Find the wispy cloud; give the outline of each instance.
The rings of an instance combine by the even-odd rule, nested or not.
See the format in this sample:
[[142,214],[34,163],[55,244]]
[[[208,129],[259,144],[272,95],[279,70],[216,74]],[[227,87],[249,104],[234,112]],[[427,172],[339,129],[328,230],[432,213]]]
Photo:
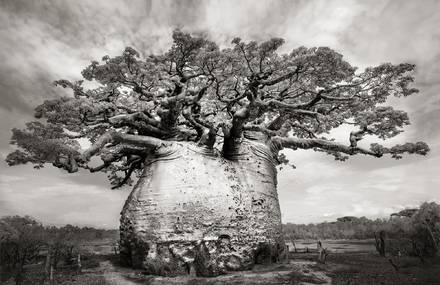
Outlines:
[[0,177],[0,216],[11,214],[30,215],[38,218],[46,223],[55,224],[62,224],[97,225],[103,227],[115,228],[118,224],[120,210],[129,192],[124,190],[111,191],[104,187],[106,183],[105,175],[92,175],[86,172],[80,173],[84,180],[91,182],[79,184],[75,179],[70,180],[66,174],[57,169],[49,168],[38,170],[32,170],[31,166],[18,166],[20,167],[4,169]]
[[[126,46],[133,46],[144,54],[165,51],[171,42],[170,35],[173,28],[180,27],[193,32],[203,32],[221,45],[227,45],[235,35],[248,40],[262,40],[274,36],[286,38],[285,51],[300,45],[313,46],[330,46],[341,52],[352,62],[361,68],[389,61],[396,63],[405,61],[417,64],[417,85],[421,91],[419,95],[394,102],[402,109],[408,110],[413,123],[404,134],[395,138],[394,143],[410,140],[427,140],[434,149],[428,158],[406,158],[400,161],[356,157],[345,163],[336,162],[321,153],[302,152],[288,153],[297,168],[280,172],[279,192],[285,221],[316,221],[342,214],[377,215],[386,214],[395,207],[440,197],[435,191],[440,185],[436,175],[440,169],[439,153],[440,133],[438,126],[440,122],[440,15],[440,2],[435,0],[416,1],[386,0],[363,1],[275,0],[250,1],[221,0],[201,1],[119,0],[71,1],[43,0],[39,1],[3,0],[0,5],[0,150],[2,157],[8,150],[9,128],[19,127],[32,118],[32,108],[47,98],[59,96],[67,91],[51,86],[51,81],[61,78],[79,79],[81,70],[90,60],[99,59],[105,54],[116,55]],[[52,222],[65,222],[71,219],[80,223],[87,222],[86,216],[78,213],[98,213],[90,223],[98,224],[116,220],[124,197],[109,191],[103,177],[95,179],[90,176],[70,176],[49,170],[35,171],[29,167],[8,169],[1,163],[0,208],[5,213],[16,212],[33,214]],[[346,140],[346,129],[334,132],[338,139]],[[26,178],[26,183],[20,180],[12,181],[18,175]],[[75,190],[78,183],[83,188],[91,191]],[[35,210],[35,200],[44,210]]]

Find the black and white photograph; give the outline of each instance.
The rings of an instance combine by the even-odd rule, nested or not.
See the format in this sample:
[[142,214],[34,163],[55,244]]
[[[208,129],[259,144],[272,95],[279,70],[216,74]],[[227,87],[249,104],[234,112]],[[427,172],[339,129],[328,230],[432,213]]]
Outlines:
[[440,0],[11,0],[0,0],[0,285],[271,285],[280,284],[303,285],[440,285]]

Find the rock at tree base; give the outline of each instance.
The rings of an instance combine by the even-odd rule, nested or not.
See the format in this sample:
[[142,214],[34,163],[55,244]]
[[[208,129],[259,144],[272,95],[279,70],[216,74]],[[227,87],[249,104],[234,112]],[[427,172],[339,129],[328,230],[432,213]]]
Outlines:
[[276,170],[272,153],[266,145],[255,141],[245,140],[235,155],[229,159],[225,159],[212,150],[207,150],[186,142],[176,142],[157,151],[158,155],[149,161],[141,177],[128,198],[122,212],[121,221],[121,256],[124,262],[131,266],[145,269],[152,274],[171,276],[194,273],[199,276],[214,276],[233,270],[247,270],[257,263],[267,262],[271,259],[276,259],[282,246],[281,217],[276,187]]

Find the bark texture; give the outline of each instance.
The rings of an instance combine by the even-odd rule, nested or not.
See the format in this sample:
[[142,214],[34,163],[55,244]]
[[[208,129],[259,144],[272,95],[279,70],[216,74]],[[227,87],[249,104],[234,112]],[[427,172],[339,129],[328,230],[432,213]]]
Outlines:
[[276,187],[276,171],[273,153],[268,145],[254,140],[244,139],[234,153],[225,158],[213,149],[202,148],[187,142],[177,142],[161,147],[157,152],[157,156],[149,159],[143,174],[127,200],[121,215],[121,256],[128,265],[144,268],[151,273],[163,275],[196,274],[202,276],[214,276],[230,270],[241,270],[251,268],[254,263],[270,262],[276,260],[282,246],[281,217]]

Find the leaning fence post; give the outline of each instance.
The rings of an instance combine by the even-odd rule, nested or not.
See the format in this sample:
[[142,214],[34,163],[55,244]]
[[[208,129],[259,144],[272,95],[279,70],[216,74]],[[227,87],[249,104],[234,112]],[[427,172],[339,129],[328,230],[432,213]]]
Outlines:
[[51,258],[51,249],[52,248],[48,247],[46,256],[45,267],[45,278],[47,278],[50,274]]
[[53,273],[54,269],[53,271],[53,266],[51,263],[50,270],[50,274],[49,278],[50,282],[50,285],[53,285],[54,283]]
[[78,271],[81,272],[82,267],[81,262],[81,256],[79,252],[77,258]]
[[327,262],[326,261],[326,258],[328,254],[327,248],[323,248],[321,241],[318,240],[317,244],[318,258],[318,262],[323,263]]

